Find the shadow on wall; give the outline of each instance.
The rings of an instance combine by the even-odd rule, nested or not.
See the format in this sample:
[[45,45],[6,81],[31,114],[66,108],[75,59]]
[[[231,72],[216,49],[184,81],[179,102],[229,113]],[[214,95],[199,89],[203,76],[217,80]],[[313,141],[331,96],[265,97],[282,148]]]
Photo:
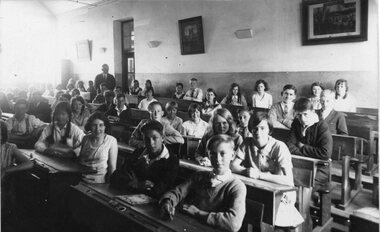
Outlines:
[[169,74],[161,73],[136,73],[136,79],[140,81],[140,86],[144,86],[145,80],[150,79],[154,87],[156,93],[163,97],[170,97],[175,90],[175,83],[182,82],[186,91],[189,87],[189,79],[195,76],[198,80],[198,86],[205,91],[208,87],[216,90],[219,101],[227,94],[230,84],[234,82],[238,83],[241,87],[244,94],[249,104],[251,104],[251,98],[254,91],[255,82],[260,79],[267,81],[270,89],[268,92],[272,94],[274,102],[278,102],[281,98],[280,94],[284,85],[289,84],[293,84],[297,87],[298,91],[297,97],[304,96],[309,97],[310,93],[310,85],[314,82],[318,81],[323,83],[326,88],[333,89],[336,80],[342,78],[348,80],[349,90],[355,97],[358,103],[358,107],[378,108],[378,80],[375,72],[361,71],[339,71],[335,72],[254,72],[250,73],[246,72],[242,73],[173,73]]

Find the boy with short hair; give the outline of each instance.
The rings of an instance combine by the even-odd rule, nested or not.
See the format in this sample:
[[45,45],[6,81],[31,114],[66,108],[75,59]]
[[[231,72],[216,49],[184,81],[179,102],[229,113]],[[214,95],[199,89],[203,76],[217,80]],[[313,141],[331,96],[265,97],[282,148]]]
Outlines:
[[183,98],[183,99],[188,100],[200,102],[202,102],[203,98],[203,91],[199,88],[197,88],[197,85],[198,83],[196,78],[191,78],[190,83],[190,89],[188,90]]
[[297,90],[295,86],[290,84],[288,84],[283,87],[283,91],[281,92],[282,100],[283,101],[273,104],[268,114],[270,118],[273,123],[274,127],[285,128],[290,128],[294,118],[294,109],[293,111],[294,102],[293,102],[296,98]]
[[252,135],[249,130],[248,127],[248,125],[251,115],[248,109],[246,107],[245,109],[239,110],[238,115],[239,122],[239,126],[238,131],[241,136],[242,136],[243,140],[248,137],[252,137]]
[[[287,143],[291,154],[325,160],[329,160],[331,156],[333,143],[332,137],[328,126],[325,121],[319,119],[313,108],[313,103],[307,98],[301,98],[294,104],[294,109],[296,113],[296,119],[292,122],[290,137]],[[315,179],[315,186],[312,191],[315,192],[328,183],[329,175],[329,167],[320,167],[317,171]],[[318,197],[315,194],[314,197]]]
[[240,228],[245,215],[246,187],[238,178],[231,173],[230,167],[230,163],[234,155],[234,143],[230,136],[223,134],[212,136],[206,145],[213,169],[212,171],[197,172],[192,177],[168,192],[161,197],[160,203],[162,216],[172,220],[174,213],[174,208],[184,199],[188,196],[192,197],[191,202],[182,204],[182,210],[186,213],[196,217],[210,225],[228,231],[238,231]]
[[143,139],[143,134],[141,130],[141,129],[145,124],[151,120],[154,120],[159,122],[163,125],[164,135],[164,140],[165,144],[177,144],[175,143],[183,144],[184,140],[180,133],[173,128],[167,120],[162,120],[162,119],[164,112],[163,112],[161,104],[158,102],[153,102],[149,104],[148,109],[150,113],[150,119],[144,119],[139,123],[137,127],[133,132],[129,141],[130,145],[137,148],[141,148],[145,146]]

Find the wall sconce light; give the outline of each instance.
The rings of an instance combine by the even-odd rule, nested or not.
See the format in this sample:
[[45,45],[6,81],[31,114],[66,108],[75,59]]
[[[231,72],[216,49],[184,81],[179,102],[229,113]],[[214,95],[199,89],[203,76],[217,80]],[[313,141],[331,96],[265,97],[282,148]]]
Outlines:
[[158,47],[161,43],[160,41],[150,41],[147,43],[150,48],[154,48]]
[[107,49],[106,47],[103,47],[99,48],[99,50],[100,53],[104,53],[108,50]]
[[236,38],[241,39],[253,38],[253,30],[249,28],[250,29],[244,29],[236,30],[235,33]]

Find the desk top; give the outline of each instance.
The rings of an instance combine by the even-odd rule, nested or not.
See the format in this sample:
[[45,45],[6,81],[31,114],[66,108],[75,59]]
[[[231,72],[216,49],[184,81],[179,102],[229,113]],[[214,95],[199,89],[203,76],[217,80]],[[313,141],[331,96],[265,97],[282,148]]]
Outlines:
[[[190,216],[177,211],[176,212],[172,222],[161,220],[159,210],[156,204],[142,205],[134,205],[136,206],[122,204],[112,201],[115,196],[127,194],[129,193],[119,191],[111,188],[108,184],[87,184],[82,182],[72,188],[78,190],[87,195],[115,210],[127,218],[133,217],[133,220],[136,221],[143,226],[148,228],[152,228],[157,231],[182,231],[186,232],[199,231],[205,232],[212,231],[219,231],[219,230],[201,222]],[[121,205],[125,207],[125,211],[120,210]]]
[[[251,178],[236,174],[233,174],[237,177],[245,184],[248,186],[250,186],[258,188],[269,191],[275,193],[281,193],[291,191],[293,191],[297,189],[296,187],[283,185],[266,181]],[[211,171],[212,169],[211,167],[207,167],[198,165],[191,161],[181,159],[180,162],[180,166],[183,167],[196,171]]]
[[36,152],[35,150],[31,149],[20,149],[20,151],[25,154],[25,156],[35,160],[38,165],[48,169],[53,173],[59,172],[62,173],[71,173],[86,174],[95,173],[96,171],[82,165],[70,159],[66,158],[50,157]]

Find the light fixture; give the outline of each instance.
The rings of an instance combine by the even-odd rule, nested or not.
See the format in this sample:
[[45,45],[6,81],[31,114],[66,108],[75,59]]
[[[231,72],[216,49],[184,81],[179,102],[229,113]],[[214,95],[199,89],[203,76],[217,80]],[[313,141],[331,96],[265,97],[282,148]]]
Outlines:
[[154,48],[158,47],[161,43],[160,41],[150,41],[147,43],[150,48]]
[[253,30],[249,28],[248,29],[244,29],[236,30],[235,33],[236,38],[241,39],[253,38]]

